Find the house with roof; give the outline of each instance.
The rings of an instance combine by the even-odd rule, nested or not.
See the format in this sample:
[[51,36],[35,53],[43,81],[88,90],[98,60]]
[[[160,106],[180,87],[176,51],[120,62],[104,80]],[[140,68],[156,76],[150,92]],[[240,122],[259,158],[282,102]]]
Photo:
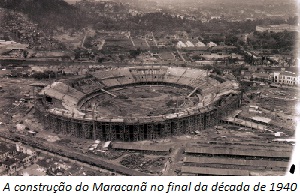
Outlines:
[[272,80],[273,82],[278,84],[285,85],[293,86],[298,85],[300,81],[300,77],[295,72],[285,71],[275,71],[272,75]]
[[16,43],[18,44],[12,44],[7,46],[6,49],[9,50],[25,50],[30,46],[27,44],[22,44]]
[[199,41],[193,45],[197,46],[195,47],[204,47],[206,45],[202,42]]
[[37,156],[33,156],[28,154],[22,153],[24,152],[20,152],[18,153],[14,156],[17,161],[18,159],[19,167],[28,166],[32,164],[33,162],[37,160]]
[[214,53],[221,55],[223,55],[235,53],[237,52],[237,47],[235,46],[228,46],[224,45],[226,46],[215,46],[211,48],[211,52]]
[[11,175],[27,166],[31,165],[33,163],[37,160],[37,155],[36,151],[32,148],[26,146],[21,143],[17,143],[16,145],[9,146],[0,143],[0,173]]
[[152,145],[140,145],[130,144],[122,142],[116,142],[111,145],[111,149],[117,151],[126,151],[141,152],[147,154],[163,155],[167,155],[171,153],[172,149],[172,147],[163,145],[162,146]]
[[17,152],[27,154],[31,156],[37,156],[37,153],[32,147],[24,145],[23,144],[19,142],[19,143],[16,144],[16,148]]
[[10,175],[16,172],[18,168],[18,160],[14,158],[10,158],[8,157],[3,160],[1,160],[0,165],[0,171],[5,172],[5,173]]
[[9,148],[4,144],[0,143],[0,160],[3,160],[9,156],[10,152]]
[[177,42],[176,48],[180,48],[178,49],[183,48],[187,47],[186,44],[181,41]]
[[184,44],[188,47],[194,47],[194,44],[192,42],[188,41]]
[[173,53],[169,52],[161,52],[159,55],[162,60],[165,61],[171,61],[175,59],[175,57]]
[[259,81],[266,82],[270,81],[272,79],[270,75],[271,74],[265,73],[253,73],[252,76],[253,80]]
[[183,49],[183,51],[192,52],[203,52],[205,54],[211,54],[211,50],[210,52],[209,47],[205,46],[200,46],[202,47],[187,47]]
[[256,31],[261,32],[267,31],[269,32],[273,31],[274,32],[281,32],[286,31],[295,32],[299,31],[298,28],[298,26],[294,25],[285,24],[281,24],[279,25],[274,25],[256,26]]
[[250,80],[252,77],[252,73],[250,71],[246,70],[241,70],[241,76],[243,79]]
[[213,47],[218,45],[217,44],[213,42],[211,42],[207,43],[208,48],[209,47]]

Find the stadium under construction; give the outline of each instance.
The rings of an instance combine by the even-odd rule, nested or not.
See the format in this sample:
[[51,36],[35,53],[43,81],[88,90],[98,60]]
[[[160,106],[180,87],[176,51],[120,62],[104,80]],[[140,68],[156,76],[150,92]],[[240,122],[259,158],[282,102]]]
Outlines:
[[[231,112],[240,107],[242,95],[237,82],[225,79],[210,73],[206,70],[184,67],[152,66],[135,66],[101,70],[90,70],[85,77],[56,82],[41,89],[39,92],[35,102],[35,112],[40,122],[44,124],[47,128],[55,132],[80,138],[93,139],[99,139],[102,141],[122,141],[129,142],[162,138],[193,133],[215,126],[221,121],[222,117],[226,116]],[[127,96],[136,88],[143,90],[144,87],[149,88],[159,87],[161,92],[155,101],[151,100],[151,96],[143,99],[137,96],[134,98]],[[175,104],[171,106],[167,104],[160,106],[153,113],[141,112],[137,112],[143,103],[150,101],[150,106],[143,109],[146,111],[151,110],[151,105],[154,107],[165,102],[169,103],[171,99]],[[168,93],[172,92],[174,94],[181,89],[185,89],[186,94],[180,94],[180,97],[172,98]],[[126,110],[125,107],[129,108],[128,113],[114,112]],[[163,92],[164,87],[170,89]],[[134,104],[139,101],[140,105]],[[153,91],[150,95],[157,93]],[[130,107],[135,110],[131,112]],[[158,111],[161,107],[161,113]],[[113,108],[113,111],[108,111]]]

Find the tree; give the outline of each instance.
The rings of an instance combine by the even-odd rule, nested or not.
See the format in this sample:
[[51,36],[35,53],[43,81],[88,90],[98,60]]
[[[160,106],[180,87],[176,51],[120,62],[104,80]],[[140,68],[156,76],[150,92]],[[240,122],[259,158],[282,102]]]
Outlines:
[[134,58],[138,57],[137,56],[141,54],[141,49],[139,48],[136,50],[132,50],[129,52],[131,57]]

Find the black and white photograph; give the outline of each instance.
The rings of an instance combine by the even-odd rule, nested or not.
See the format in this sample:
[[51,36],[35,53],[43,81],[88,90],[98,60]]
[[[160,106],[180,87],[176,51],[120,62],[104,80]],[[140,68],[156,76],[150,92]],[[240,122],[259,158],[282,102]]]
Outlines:
[[[299,20],[298,0],[100,0],[0,0],[0,176],[116,176],[216,176],[285,176],[300,172],[300,162],[295,162],[296,133],[300,110],[298,89],[300,81],[298,70],[299,59],[298,44]],[[171,181],[168,188],[172,188]]]

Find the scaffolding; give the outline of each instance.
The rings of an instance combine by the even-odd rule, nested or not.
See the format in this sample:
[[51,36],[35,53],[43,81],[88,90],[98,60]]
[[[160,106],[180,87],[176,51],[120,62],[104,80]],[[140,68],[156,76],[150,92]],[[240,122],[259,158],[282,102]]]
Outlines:
[[35,104],[35,112],[39,121],[45,125],[51,130],[56,133],[60,133],[74,137],[86,139],[98,139],[102,141],[113,141],[132,142],[144,140],[150,140],[169,137],[174,135],[175,136],[194,133],[196,131],[200,131],[214,126],[220,123],[222,117],[226,116],[234,110],[240,107],[242,98],[241,94],[234,94],[231,96],[225,96],[217,102],[212,107],[194,112],[190,112],[190,115],[181,117],[175,116],[169,119],[163,118],[159,121],[146,122],[140,119],[137,123],[116,122],[102,121],[93,115],[93,118],[86,117],[79,119],[74,117],[74,114],[68,114],[64,112],[55,114],[48,111],[43,107],[43,100],[40,100],[39,104]]

